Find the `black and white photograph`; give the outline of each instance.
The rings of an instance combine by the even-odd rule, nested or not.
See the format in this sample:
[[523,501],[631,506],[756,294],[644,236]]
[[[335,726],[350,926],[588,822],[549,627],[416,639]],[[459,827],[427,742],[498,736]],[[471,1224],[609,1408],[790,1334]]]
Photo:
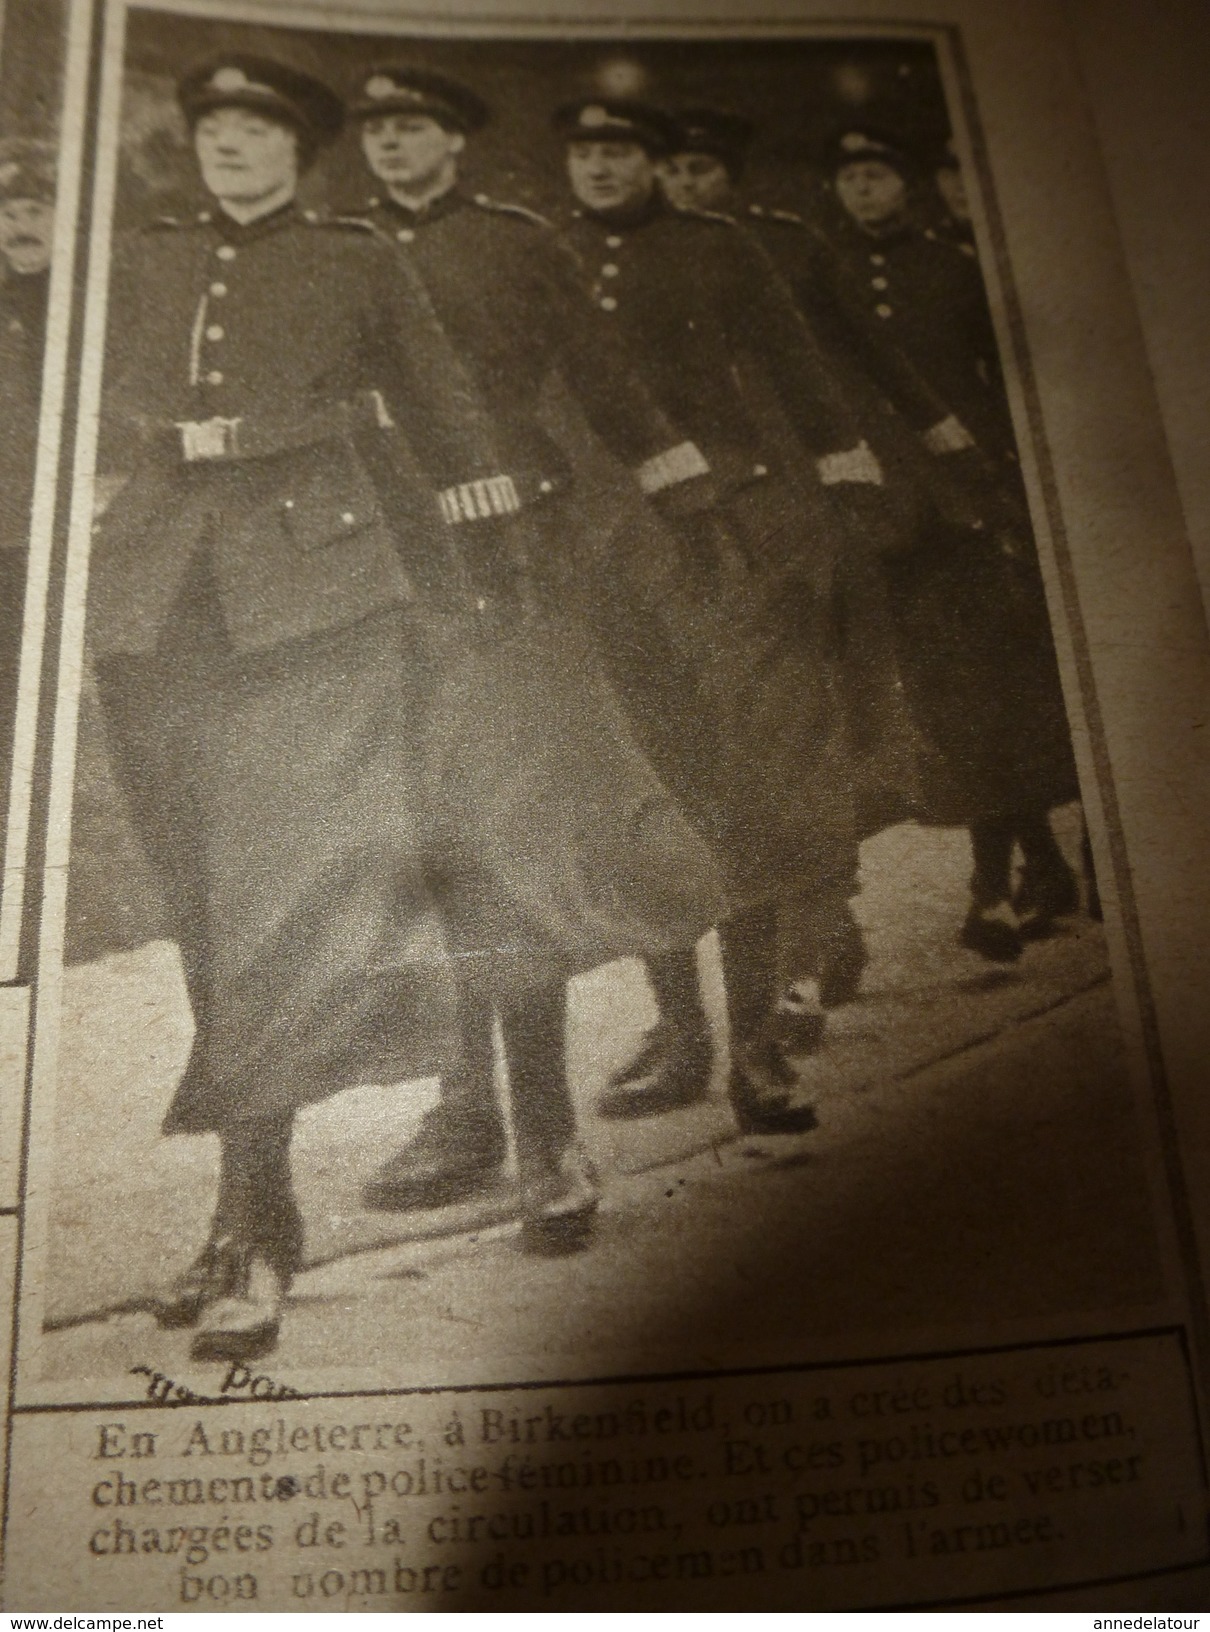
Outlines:
[[85,552],[68,571],[84,634],[59,690],[52,841],[67,867],[43,1062],[35,1076],[19,1400],[129,1400],[140,1370],[204,1393],[234,1366],[255,1366],[302,1392],[831,1359],[995,1330],[1003,1339],[1140,1325],[1171,1296],[1154,1145],[1120,1027],[1104,919],[1114,904],[1078,654],[1036,476],[1042,449],[977,114],[951,35],[928,27],[691,34],[312,28],[111,5],[88,261],[83,426],[92,491]]
[[61,7],[47,5],[34,30],[16,7],[4,21],[0,67],[0,427],[0,733],[0,984],[27,977],[32,964],[22,936],[27,866],[41,855],[37,826],[46,813],[34,807],[32,778],[49,560],[48,514],[34,515],[40,446],[52,456],[45,473],[53,484],[54,431],[40,436],[52,263],[55,242],[61,81],[65,43]]

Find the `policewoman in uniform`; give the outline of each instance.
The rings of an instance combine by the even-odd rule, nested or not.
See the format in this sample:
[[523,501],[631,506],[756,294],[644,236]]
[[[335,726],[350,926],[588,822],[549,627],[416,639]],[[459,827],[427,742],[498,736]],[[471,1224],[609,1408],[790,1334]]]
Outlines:
[[[217,1132],[222,1152],[219,1191],[209,1241],[159,1307],[163,1323],[197,1326],[196,1358],[248,1358],[272,1347],[303,1240],[288,1158],[293,1116],[300,1107],[353,1084],[392,1082],[447,1066],[457,1004],[430,861],[432,818],[418,776],[426,711],[444,660],[415,610],[420,595],[408,558],[431,558],[446,535],[494,525],[518,505],[470,381],[446,343],[419,281],[365,224],[321,220],[296,205],[298,174],[342,127],[343,104],[322,82],[281,62],[236,54],[189,72],[178,87],[210,206],[191,220],[162,220],[128,237],[114,254],[100,468],[131,473],[102,518],[93,555],[89,633],[115,766],[170,906],[196,1028],[190,1058],[163,1126],[168,1133]],[[425,471],[425,483],[394,475],[400,433]]]
[[[542,394],[556,370],[606,449],[632,474],[634,490],[666,504],[677,487],[702,486],[706,463],[678,434],[629,369],[607,324],[579,286],[573,261],[542,217],[463,188],[458,172],[466,141],[488,121],[489,109],[472,89],[440,73],[406,64],[382,64],[363,75],[351,111],[368,167],[379,190],[362,212],[422,277],[445,334],[489,407],[504,460],[530,517],[526,561],[512,563],[542,611],[531,619],[521,647],[516,626],[505,627],[494,653],[510,668],[522,649],[546,693],[526,754],[518,755],[515,723],[502,751],[481,731],[477,747],[456,756],[499,771],[501,794],[520,776],[536,789],[540,766],[548,766],[553,783],[546,800],[528,807],[552,851],[533,871],[554,877],[565,866],[553,849],[567,843],[599,869],[602,890],[618,864],[601,846],[560,830],[552,815],[559,782],[594,827],[618,800],[619,768],[604,745],[618,736],[614,701],[606,695],[597,654],[568,612],[568,600],[579,601],[599,629],[618,593],[613,561],[590,585],[572,462],[542,423]],[[438,1205],[465,1198],[496,1178],[507,1148],[493,1083],[491,979],[461,981],[463,1063],[443,1080],[441,1099],[410,1143],[388,1161],[366,1192],[371,1205],[390,1208]],[[668,852],[681,873],[675,890],[651,886],[647,913],[619,919],[608,937],[579,951],[567,971],[625,952],[654,953],[674,941],[695,940],[721,911],[714,861],[700,838],[695,859],[686,838]],[[526,1079],[506,1035],[514,1125],[521,1155],[544,1139],[543,1127],[569,1125],[562,1046],[562,1011],[552,1002],[548,1049]],[[501,577],[509,563],[466,552],[462,560],[477,597],[495,605],[523,590]],[[639,641],[648,673],[668,675],[667,653],[653,649],[650,618],[642,634],[633,622],[623,643],[629,651]],[[482,850],[508,849],[505,815],[487,796]],[[673,709],[650,711],[638,725],[666,732]],[[495,707],[511,688],[502,671],[493,680]],[[458,722],[441,720],[443,742],[459,739]],[[533,851],[536,833],[510,846]],[[484,646],[484,675],[493,661]],[[574,1193],[587,1197],[583,1176]]]
[[[716,513],[683,526],[684,588],[679,604],[667,601],[686,633],[686,660],[696,665],[703,710],[716,731],[713,757],[685,767],[698,784],[691,800],[725,863],[731,912],[721,931],[733,1044],[732,1096],[743,1126],[793,1132],[811,1126],[812,1109],[793,1098],[795,1080],[775,1035],[774,1013],[788,977],[810,975],[853,889],[854,812],[827,585],[839,535],[863,530],[879,510],[880,468],[779,279],[757,246],[726,217],[675,211],[657,186],[657,164],[675,142],[675,127],[656,109],[625,99],[593,99],[566,106],[556,117],[578,206],[566,233],[596,306],[612,320],[649,392],[704,454],[721,497]],[[692,954],[688,949],[648,965],[665,1021],[615,1092],[641,1094],[640,1077],[653,1069],[691,1085],[702,1078],[704,1028]],[[739,389],[734,368],[746,354],[764,368],[794,433],[813,455],[814,505],[809,509]],[[796,1028],[802,1038],[817,1037],[823,1020],[817,1002]],[[782,1103],[756,1095],[776,1086],[784,1091]]]
[[[675,145],[661,164],[661,185],[677,208],[724,212],[754,237],[776,267],[881,464],[889,502],[883,526],[870,532],[865,547],[837,551],[833,579],[841,649],[844,698],[857,793],[857,839],[915,814],[921,797],[920,764],[923,744],[905,702],[881,557],[916,544],[922,529],[937,521],[937,506],[959,510],[963,524],[979,519],[976,493],[956,456],[974,448],[971,436],[882,330],[878,321],[848,289],[846,273],[821,233],[796,212],[746,202],[738,189],[755,132],[751,122],[725,110],[693,107],[675,115]],[[852,917],[821,984],[825,1005],[840,1004],[857,994],[866,951]]]
[[[925,797],[931,818],[970,826],[974,860],[970,906],[960,937],[966,946],[996,960],[1018,958],[1024,939],[1047,933],[1056,919],[1078,910],[1079,888],[1049,826],[1048,811],[1079,796],[1074,761],[1045,599],[1019,482],[1012,427],[978,263],[961,248],[916,225],[911,215],[916,169],[903,149],[883,133],[857,129],[842,133],[831,154],[835,195],[843,210],[833,241],[842,278],[903,357],[975,438],[1007,500],[976,539],[962,527],[940,525],[920,547],[887,561],[904,678],[917,719],[940,754]],[[1017,843],[1025,859],[1020,883],[1013,890],[1010,859]]]

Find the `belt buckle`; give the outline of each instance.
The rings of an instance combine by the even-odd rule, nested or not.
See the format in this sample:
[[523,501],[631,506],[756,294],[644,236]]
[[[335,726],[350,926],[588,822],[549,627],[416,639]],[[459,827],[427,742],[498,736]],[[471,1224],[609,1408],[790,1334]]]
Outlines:
[[235,457],[237,450],[237,429],[241,419],[216,416],[201,422],[174,422],[181,436],[183,458],[187,462],[212,461]]

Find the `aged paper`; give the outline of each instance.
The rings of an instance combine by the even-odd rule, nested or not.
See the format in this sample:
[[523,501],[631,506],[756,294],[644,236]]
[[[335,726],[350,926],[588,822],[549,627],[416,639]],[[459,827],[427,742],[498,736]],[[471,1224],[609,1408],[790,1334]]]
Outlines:
[[[54,727],[26,679],[28,812],[45,811],[45,864],[12,954],[37,974],[28,1076],[19,1086],[25,990],[13,989],[6,1181],[20,1236],[9,1410],[6,1600],[10,1608],[890,1607],[1062,1593],[1080,1602],[1190,1602],[1208,1549],[1202,1452],[1197,969],[1205,632],[1069,55],[1041,7],[894,20],[874,6],[751,20],[447,14],[78,1],[68,9],[58,220],[30,557],[59,596],[48,622],[30,596],[23,666],[56,640]],[[839,255],[842,294],[890,332],[898,303],[982,276],[987,345],[962,403],[953,384],[904,469],[1012,428],[995,490],[1025,494],[1037,559],[1012,511],[949,512],[968,555],[888,548],[873,589],[836,566],[854,486],[894,496],[916,388],[828,333],[823,386],[782,297],[821,235]],[[723,220],[617,205],[600,158],[675,175],[667,112],[706,107],[756,127]],[[396,118],[411,110],[449,135],[465,211],[500,228],[500,260],[424,260],[448,187],[408,215],[380,200]],[[225,110],[320,140],[335,87],[355,112],[275,215],[224,209]],[[627,1077],[674,985],[658,973],[697,936],[707,1062],[688,1089],[663,1056]],[[918,783],[873,817],[837,800],[860,755],[827,735],[861,696],[881,795],[902,770],[888,722],[906,697]],[[471,268],[483,284],[474,332],[567,334],[544,379],[485,372],[450,303]],[[902,180],[915,201],[900,238],[856,232],[840,181],[862,167]],[[706,815],[674,780],[706,718],[722,775]],[[773,940],[786,995],[750,1036],[736,1002]],[[1029,799],[987,795],[986,747],[1009,734]],[[456,1105],[436,1179],[396,1165]],[[810,837],[763,918],[788,807]],[[29,817],[10,820],[7,894],[29,888]],[[533,510],[522,571],[478,550]],[[932,171],[963,177],[972,223],[947,219]],[[379,479],[355,413],[366,405],[396,473]],[[734,399],[760,434],[740,480]],[[1015,869],[1001,896],[988,885],[998,830]],[[848,935],[866,954],[844,988],[834,947]],[[717,372],[693,393],[687,368],[716,343]],[[725,860],[721,896],[694,835]],[[218,1269],[189,1271],[209,1232]]]

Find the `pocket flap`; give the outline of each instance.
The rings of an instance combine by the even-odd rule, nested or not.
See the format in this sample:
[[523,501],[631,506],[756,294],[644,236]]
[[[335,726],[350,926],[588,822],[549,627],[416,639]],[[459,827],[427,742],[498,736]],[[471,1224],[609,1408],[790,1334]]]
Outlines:
[[305,461],[282,501],[283,524],[290,538],[305,552],[333,546],[384,519],[376,488],[354,450],[344,443],[330,443],[307,448]]

